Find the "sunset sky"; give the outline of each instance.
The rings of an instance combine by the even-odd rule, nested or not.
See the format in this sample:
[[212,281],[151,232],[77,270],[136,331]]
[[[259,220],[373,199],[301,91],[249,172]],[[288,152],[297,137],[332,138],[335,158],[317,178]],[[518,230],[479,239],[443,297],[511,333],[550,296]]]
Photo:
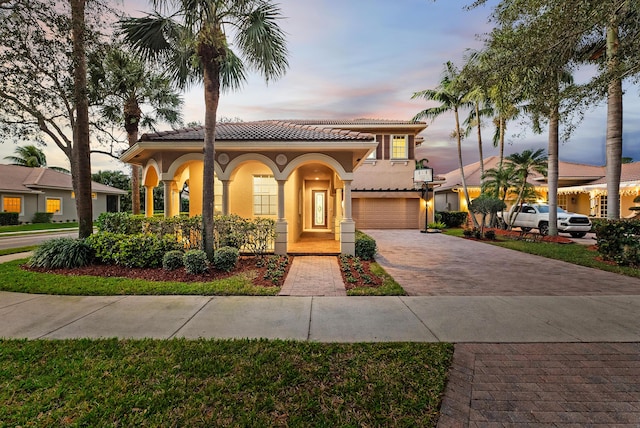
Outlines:
[[[464,7],[470,0],[397,0],[392,2],[368,0],[280,0],[281,11],[286,18],[280,22],[287,34],[290,67],[285,77],[268,85],[259,76],[252,76],[240,92],[223,94],[217,116],[238,117],[246,121],[270,119],[340,119],[375,118],[408,120],[428,105],[423,101],[410,99],[414,92],[438,86],[444,62],[450,60],[460,66],[467,49],[480,48],[482,35],[492,29],[488,19],[490,5],[467,12]],[[588,112],[570,140],[561,143],[560,160],[601,165],[605,162],[604,149],[606,122],[606,107],[604,103]],[[429,124],[418,156],[428,158],[436,174],[443,174],[457,167],[456,145],[450,134],[454,125],[453,116],[442,116]],[[640,162],[640,106],[638,86],[625,86],[624,137],[624,154]],[[535,135],[522,120],[509,123],[507,154],[530,148],[547,147],[547,134]],[[203,121],[204,106],[201,86],[195,86],[185,94],[184,121]],[[463,142],[465,164],[478,161],[476,138],[471,137]],[[124,165],[95,154],[92,158],[93,169],[124,169]],[[125,1],[125,9],[134,16],[151,10],[148,1]],[[50,145],[45,149],[50,165],[65,165],[64,155],[55,146]],[[491,145],[492,128],[488,125],[484,132],[486,157],[498,153]],[[6,142],[0,146],[1,157],[12,153],[16,146]]]

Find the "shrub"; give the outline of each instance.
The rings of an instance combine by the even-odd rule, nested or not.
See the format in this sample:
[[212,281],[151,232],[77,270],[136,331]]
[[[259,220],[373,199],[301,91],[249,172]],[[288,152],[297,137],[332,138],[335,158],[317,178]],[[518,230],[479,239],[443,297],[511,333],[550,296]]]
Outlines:
[[129,235],[120,242],[115,260],[117,264],[127,267],[152,268],[161,266],[164,254],[169,251],[182,249],[174,236],[168,235],[161,237],[151,234],[139,233],[141,234]]
[[605,221],[599,221],[594,227],[596,234],[597,244],[599,253],[607,260],[615,261],[618,265],[631,266],[640,266],[640,220],[609,220]]
[[180,268],[184,266],[183,260],[184,252],[180,250],[172,250],[165,253],[163,257],[162,263],[163,269],[168,270],[175,270]]
[[206,271],[208,262],[207,261],[206,253],[201,250],[190,250],[185,252],[183,258],[183,263],[185,267],[186,272],[190,274],[201,274]]
[[57,238],[45,242],[38,247],[34,252],[29,264],[33,267],[52,269],[67,268],[75,268],[85,266],[91,263],[93,256],[92,248],[83,240],[68,238]]
[[101,232],[90,235],[86,240],[87,244],[91,247],[95,254],[96,259],[105,264],[116,264],[116,256],[118,255],[120,242],[127,238],[127,236],[123,234],[112,233],[108,232]]
[[275,240],[276,235],[276,231],[275,227],[276,223],[273,219],[263,218],[257,218],[246,224],[246,228],[245,249],[249,252],[257,256],[264,255],[271,246]]
[[239,250],[233,247],[227,246],[219,249],[214,252],[213,264],[216,269],[223,271],[228,272],[235,268],[239,257]]
[[19,223],[19,213],[11,212],[0,212],[0,226],[11,225],[18,225]]
[[372,260],[376,254],[377,248],[376,241],[371,237],[360,231],[356,231],[355,242],[355,256],[363,260]]
[[459,227],[463,225],[467,219],[468,213],[464,211],[453,211],[451,212],[445,211],[443,212],[437,212],[435,216],[439,217],[439,221],[443,222],[449,228],[455,228]]
[[51,223],[52,221],[53,213],[43,212],[35,212],[33,216],[31,221],[35,224],[38,223]]
[[484,234],[485,239],[494,240],[496,239],[496,232],[493,230],[486,230]]
[[445,223],[438,221],[439,222],[434,222],[428,223],[427,227],[430,229],[436,229],[441,230],[446,228],[447,227]]

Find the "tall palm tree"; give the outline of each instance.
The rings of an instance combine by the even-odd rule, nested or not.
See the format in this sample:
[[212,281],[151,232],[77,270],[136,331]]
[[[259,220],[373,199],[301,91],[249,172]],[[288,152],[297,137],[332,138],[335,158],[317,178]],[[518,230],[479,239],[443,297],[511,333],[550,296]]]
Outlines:
[[[236,89],[246,80],[245,65],[261,73],[268,80],[282,76],[288,67],[285,34],[278,24],[281,14],[279,7],[267,0],[152,0],[155,12],[141,18],[130,18],[121,22],[121,28],[128,43],[148,58],[153,58],[164,64],[165,68],[172,71],[171,76],[182,88],[196,81],[203,81],[205,104],[204,134],[203,211],[203,245],[208,257],[213,258],[214,187],[213,182],[214,172],[216,116],[221,89]],[[227,37],[231,35],[244,61],[231,48]],[[163,10],[171,15],[162,15]]]
[[[126,132],[129,146],[133,146],[137,141],[140,126],[151,128],[158,120],[167,122],[172,125],[178,124],[181,119],[180,107],[182,103],[181,98],[172,87],[169,79],[155,72],[137,58],[116,46],[107,51],[102,61],[96,61],[91,64],[91,91],[93,96],[100,99],[102,117],[110,122],[123,125]],[[140,180],[141,168],[137,165],[131,165],[131,172],[132,210],[133,214],[139,214],[141,209],[140,194]],[[146,113],[142,111],[141,105],[151,106],[151,111]]]
[[[520,205],[524,200],[525,193],[527,189],[528,185],[527,179],[535,172],[546,176],[547,172],[547,158],[544,153],[544,149],[532,150],[528,149],[520,153],[515,153],[508,156],[506,160],[513,170],[516,182],[517,190],[517,197],[515,205]],[[513,219],[511,219],[510,224],[513,224]],[[513,213],[517,213],[516,209]]]
[[[473,103],[466,98],[468,94],[468,89],[459,78],[460,73],[453,63],[449,61],[445,65],[443,74],[437,89],[427,89],[413,94],[411,99],[421,98],[427,101],[435,101],[441,104],[436,107],[428,108],[416,114],[412,119],[416,121],[426,118],[434,119],[445,113],[450,112],[454,112],[455,124],[454,133],[457,143],[458,161],[462,184],[467,207],[471,205],[464,171],[461,146],[462,142],[462,133],[460,125],[459,110],[462,108],[468,108],[473,107]],[[475,227],[479,227],[477,221],[473,215],[471,217]]]
[[16,165],[30,167],[45,167],[47,164],[46,156],[42,150],[33,145],[18,146],[14,152],[16,156],[7,156],[3,159],[11,161],[13,165]]
[[18,146],[14,152],[16,156],[7,156],[3,158],[10,161],[15,165],[30,167],[45,167],[59,172],[70,173],[67,169],[59,167],[48,167],[45,153],[35,145]]
[[[491,168],[485,171],[482,177],[482,193],[499,199],[505,207],[505,202],[510,190],[514,185],[515,173],[512,166],[503,164],[496,168]],[[490,220],[490,225],[494,227],[497,220],[495,216],[492,216]]]

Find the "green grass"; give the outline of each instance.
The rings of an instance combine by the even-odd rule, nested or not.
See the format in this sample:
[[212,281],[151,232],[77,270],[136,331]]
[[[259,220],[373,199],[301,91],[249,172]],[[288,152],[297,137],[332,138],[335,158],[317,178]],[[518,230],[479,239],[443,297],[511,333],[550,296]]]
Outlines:
[[0,420],[3,426],[201,426],[317,426],[322,427],[355,426],[435,426],[453,350],[450,344],[405,343],[383,344],[326,344],[305,342],[259,341],[156,340],[122,341],[104,340],[29,341],[0,340]]
[[13,254],[17,254],[19,253],[32,251],[39,246],[35,245],[32,245],[34,246],[29,246],[21,247],[6,249],[0,249],[0,256]]
[[60,229],[77,228],[79,223],[75,222],[70,222],[68,223],[49,223],[29,224],[6,226],[0,226],[0,233],[20,232],[27,231],[54,230]]
[[405,290],[377,263],[371,263],[370,266],[371,273],[374,274],[383,279],[383,284],[379,287],[375,288],[371,287],[357,287],[347,291],[347,296],[402,296],[406,295]]
[[189,283],[177,282],[164,282],[112,277],[80,276],[59,275],[55,274],[32,272],[21,269],[19,265],[26,264],[27,258],[0,264],[0,290],[5,291],[42,294],[99,296],[110,295],[275,295],[280,291],[280,287],[261,287],[252,285],[250,276],[244,275],[238,275],[223,279],[210,282]]
[[[484,240],[479,242],[481,242],[514,250],[580,265],[633,277],[640,277],[640,269],[614,265],[597,260],[599,253],[589,249],[585,246],[577,244],[560,244],[544,242],[529,242],[507,239],[498,237],[498,241],[490,241]],[[450,229],[446,231],[447,235],[463,237],[462,229]]]

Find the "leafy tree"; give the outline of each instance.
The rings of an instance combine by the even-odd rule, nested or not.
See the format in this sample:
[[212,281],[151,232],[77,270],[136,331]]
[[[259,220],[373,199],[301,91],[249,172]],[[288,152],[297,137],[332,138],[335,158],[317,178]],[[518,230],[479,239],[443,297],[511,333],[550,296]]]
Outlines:
[[[153,71],[140,60],[117,46],[106,49],[106,53],[100,52],[100,56],[104,55],[101,61],[96,60],[91,63],[91,89],[92,97],[101,102],[100,110],[102,118],[108,122],[123,126],[126,132],[129,148],[137,142],[139,127],[152,128],[159,119],[173,125],[180,123],[181,116],[179,108],[182,103],[181,98],[172,88],[169,79]],[[131,165],[132,214],[140,214],[140,180],[141,168],[137,165]],[[151,111],[143,114],[142,105],[151,106]]]
[[487,216],[495,218],[497,213],[498,212],[504,210],[506,206],[504,202],[498,198],[485,194],[481,194],[478,198],[474,199],[469,207],[470,211],[475,214],[482,214],[482,220],[480,224],[480,231],[482,236],[484,236],[484,230]]
[[[179,1],[153,0],[154,13],[141,18],[132,18],[122,21],[121,27],[127,41],[147,58],[154,58],[171,71],[171,76],[182,87],[199,80],[203,81],[205,100],[203,190],[203,246],[208,258],[213,259],[214,185],[215,131],[218,103],[221,89],[237,89],[245,79],[245,65],[260,72],[268,81],[283,75],[288,66],[285,36],[278,24],[281,15],[279,7],[268,0],[183,0]],[[231,34],[244,61],[231,49],[227,37]],[[167,16],[161,13],[163,9],[171,14]]]
[[98,1],[93,1],[85,17],[85,1],[60,2],[49,0],[16,1],[0,9],[0,132],[9,138],[54,143],[65,153],[70,163],[80,225],[79,234],[82,238],[92,232],[88,119],[86,104],[86,49],[92,49],[100,40],[99,23],[104,20],[103,5]]
[[[460,73],[456,67],[450,61],[445,64],[443,75],[437,89],[427,89],[413,94],[412,99],[420,98],[429,101],[436,101],[440,103],[440,106],[425,109],[415,115],[412,120],[421,120],[425,118],[429,118],[434,119],[447,112],[454,112],[455,126],[453,133],[456,137],[457,145],[459,169],[461,174],[461,179],[465,198],[468,208],[470,205],[470,200],[464,172],[462,153],[462,133],[460,124],[459,111],[462,108],[469,108],[473,106],[472,102],[468,101],[467,97],[468,93],[468,87],[459,79]],[[475,227],[478,227],[477,222],[474,216],[471,216]]]

